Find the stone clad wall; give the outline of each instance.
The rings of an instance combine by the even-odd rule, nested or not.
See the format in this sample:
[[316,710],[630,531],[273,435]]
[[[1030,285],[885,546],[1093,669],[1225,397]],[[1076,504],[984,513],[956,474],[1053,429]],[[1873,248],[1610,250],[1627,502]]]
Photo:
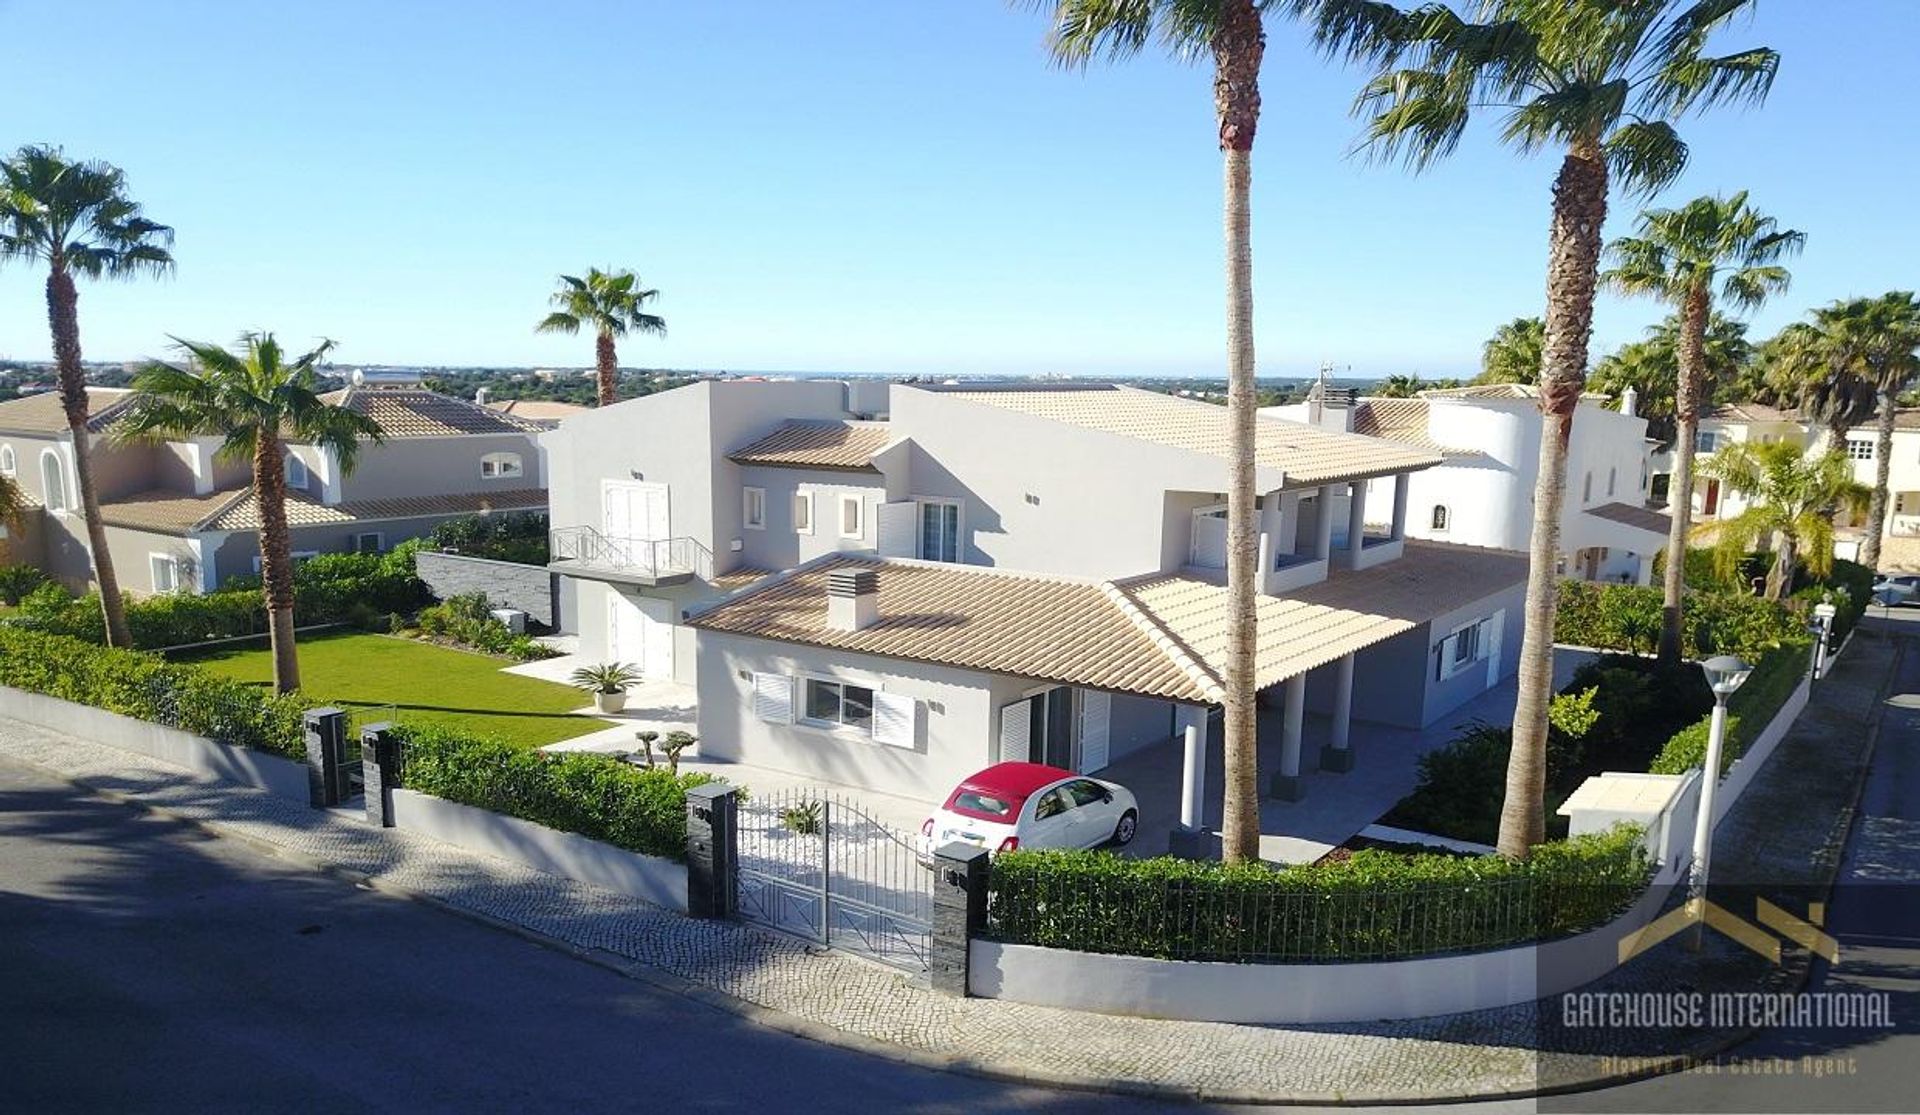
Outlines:
[[482,592],[495,607],[515,608],[526,612],[531,619],[550,628],[555,627],[553,573],[543,567],[423,550],[415,555],[416,572],[438,598]]

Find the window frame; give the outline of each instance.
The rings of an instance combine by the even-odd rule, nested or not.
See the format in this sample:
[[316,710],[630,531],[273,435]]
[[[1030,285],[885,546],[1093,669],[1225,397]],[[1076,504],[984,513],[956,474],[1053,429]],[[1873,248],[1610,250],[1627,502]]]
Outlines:
[[1696,429],[1695,442],[1695,454],[1711,454],[1717,451],[1720,431],[1707,429]]
[[812,536],[815,532],[814,513],[815,509],[814,490],[806,488],[795,488],[791,502],[790,513],[792,517],[795,534]]
[[1444,504],[1434,504],[1429,516],[1430,530],[1434,532],[1449,532],[1451,527],[1451,510],[1449,506]]
[[[311,483],[311,471],[304,460],[289,450],[285,458],[285,480],[287,487],[305,490]],[[294,478],[296,468],[298,472],[298,479]]]
[[1875,439],[1865,438],[1848,437],[1846,448],[1847,458],[1851,461],[1873,462],[1876,458],[1877,450],[1877,443]]
[[0,443],[0,475],[5,475],[11,477],[17,475],[17,452],[10,443]]
[[[154,595],[175,595],[182,591],[182,572],[180,559],[175,555],[162,552],[149,552],[149,583]],[[165,589],[160,586],[161,577],[158,575],[163,568],[167,571],[167,580],[171,583]]]
[[765,531],[766,527],[766,491],[765,487],[749,486],[742,486],[742,524],[744,529]]
[[[838,518],[839,538],[864,541],[866,534],[866,504],[864,495],[852,493],[842,493],[838,500]],[[847,524],[847,513],[849,507],[853,508],[855,520],[854,528],[849,530]]]
[[[63,515],[71,513],[72,507],[64,463],[56,449],[49,447],[42,450],[40,458],[42,493],[42,504],[48,512]],[[53,498],[56,483],[60,497],[58,501]],[[53,466],[52,471],[48,472],[49,461]]]
[[[1486,616],[1451,629],[1439,644],[1440,656],[1437,681],[1446,681],[1467,671],[1488,657],[1486,642],[1481,636],[1482,629],[1493,616]],[[1467,657],[1461,657],[1460,650],[1463,646],[1469,648]]]
[[[357,532],[352,535],[352,552],[356,554],[378,554],[386,552],[384,532],[376,531]],[[373,538],[375,547],[372,551],[361,548],[361,541],[368,538]]]
[[[521,454],[507,451],[497,451],[484,454],[480,460],[481,479],[491,481],[524,478],[525,474],[524,461]],[[505,469],[510,463],[511,471]]]
[[[949,497],[914,497],[917,506],[916,527],[916,552],[921,560],[936,561],[952,564],[963,563],[964,516],[965,512],[964,501]],[[931,556],[926,552],[926,518],[929,507],[950,507],[954,508],[953,545],[953,558]]]
[[[795,714],[793,722],[798,725],[836,734],[872,739],[875,712],[873,697],[881,691],[879,685],[863,684],[830,675],[802,673],[797,675],[799,682]],[[813,715],[813,695],[815,686],[831,686],[837,691],[836,700],[837,715],[831,719]],[[849,688],[863,690],[868,694],[866,718],[864,722],[846,720],[846,692]]]

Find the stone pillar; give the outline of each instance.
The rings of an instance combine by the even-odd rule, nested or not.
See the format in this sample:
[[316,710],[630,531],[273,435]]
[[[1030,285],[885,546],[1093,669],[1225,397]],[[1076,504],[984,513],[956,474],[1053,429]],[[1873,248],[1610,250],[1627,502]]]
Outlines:
[[686,793],[687,903],[689,917],[722,919],[734,916],[737,900],[737,820],[738,790],[725,782],[714,782],[691,788]]
[[1272,797],[1287,801],[1297,801],[1302,797],[1303,791],[1300,769],[1306,676],[1304,672],[1287,679],[1284,684],[1285,701],[1280,769],[1272,779],[1270,793]]
[[1364,541],[1365,515],[1367,483],[1363,480],[1349,484],[1350,498],[1349,507],[1347,566],[1352,569],[1359,569]]
[[1318,489],[1315,549],[1316,560],[1325,561],[1330,560],[1333,522],[1333,513],[1332,504],[1335,487],[1331,485],[1323,485]]
[[933,867],[934,875],[930,954],[928,960],[931,987],[937,992],[962,998],[969,993],[970,940],[984,931],[990,866],[989,853],[981,847],[953,841],[936,850]]
[[333,706],[309,709],[304,716],[304,735],[310,802],[313,808],[329,808],[337,806],[347,797],[346,744],[347,718],[343,711]]
[[393,736],[391,722],[380,722],[363,726],[361,733],[363,789],[367,822],[377,827],[393,827],[391,790],[401,785],[400,754],[399,740]]
[[1338,660],[1336,671],[1336,689],[1333,701],[1330,743],[1321,749],[1319,765],[1321,770],[1336,773],[1344,773],[1353,769],[1353,757],[1350,747],[1351,706],[1355,664],[1355,655],[1350,653]]
[[1391,523],[1391,537],[1397,541],[1406,538],[1406,526],[1410,493],[1410,474],[1400,473],[1395,475],[1394,499]]

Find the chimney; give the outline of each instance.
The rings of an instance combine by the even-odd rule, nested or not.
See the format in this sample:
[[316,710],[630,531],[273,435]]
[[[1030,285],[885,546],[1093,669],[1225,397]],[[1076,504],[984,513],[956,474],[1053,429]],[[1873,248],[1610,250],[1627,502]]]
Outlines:
[[1637,416],[1637,408],[1638,392],[1632,385],[1628,385],[1622,391],[1619,404],[1619,413],[1629,417]]
[[490,402],[490,388],[483,386],[476,389],[474,401],[476,405],[485,406]]
[[830,629],[851,632],[867,628],[879,618],[877,595],[877,572],[863,568],[843,568],[830,571],[827,578],[827,625]]

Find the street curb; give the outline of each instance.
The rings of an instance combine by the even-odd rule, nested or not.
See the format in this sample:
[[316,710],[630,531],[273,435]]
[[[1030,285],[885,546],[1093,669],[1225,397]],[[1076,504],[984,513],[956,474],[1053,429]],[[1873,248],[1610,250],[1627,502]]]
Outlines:
[[[1718,1036],[1651,1066],[1548,1086],[1412,1096],[1392,1094],[1278,1094],[1109,1079],[994,1066],[963,1057],[928,1054],[742,1000],[668,972],[601,949],[584,948],[540,931],[383,881],[378,877],[330,863],[211,821],[205,821],[28,760],[21,760],[99,798],[127,805],[225,840],[234,840],[262,854],[371,891],[415,902],[508,934],[715,1010],[791,1036],[916,1067],[1001,1082],[1063,1090],[1175,1101],[1244,1105],[1311,1106],[1430,1105],[1544,1097],[1594,1091],[1671,1074],[1743,1044],[1760,1032],[1757,1026]],[[1877,714],[1869,726],[1861,763],[1848,793],[1848,822],[1841,840],[1842,850],[1859,822],[1858,808],[1878,741],[1881,719]],[[1892,666],[1876,692],[1874,708],[1883,707],[1907,649],[1906,637],[1897,636]],[[1796,968],[1789,990],[1803,991],[1814,970],[1812,960]],[[1836,856],[1822,888],[1830,896],[1838,876],[1841,857]]]

